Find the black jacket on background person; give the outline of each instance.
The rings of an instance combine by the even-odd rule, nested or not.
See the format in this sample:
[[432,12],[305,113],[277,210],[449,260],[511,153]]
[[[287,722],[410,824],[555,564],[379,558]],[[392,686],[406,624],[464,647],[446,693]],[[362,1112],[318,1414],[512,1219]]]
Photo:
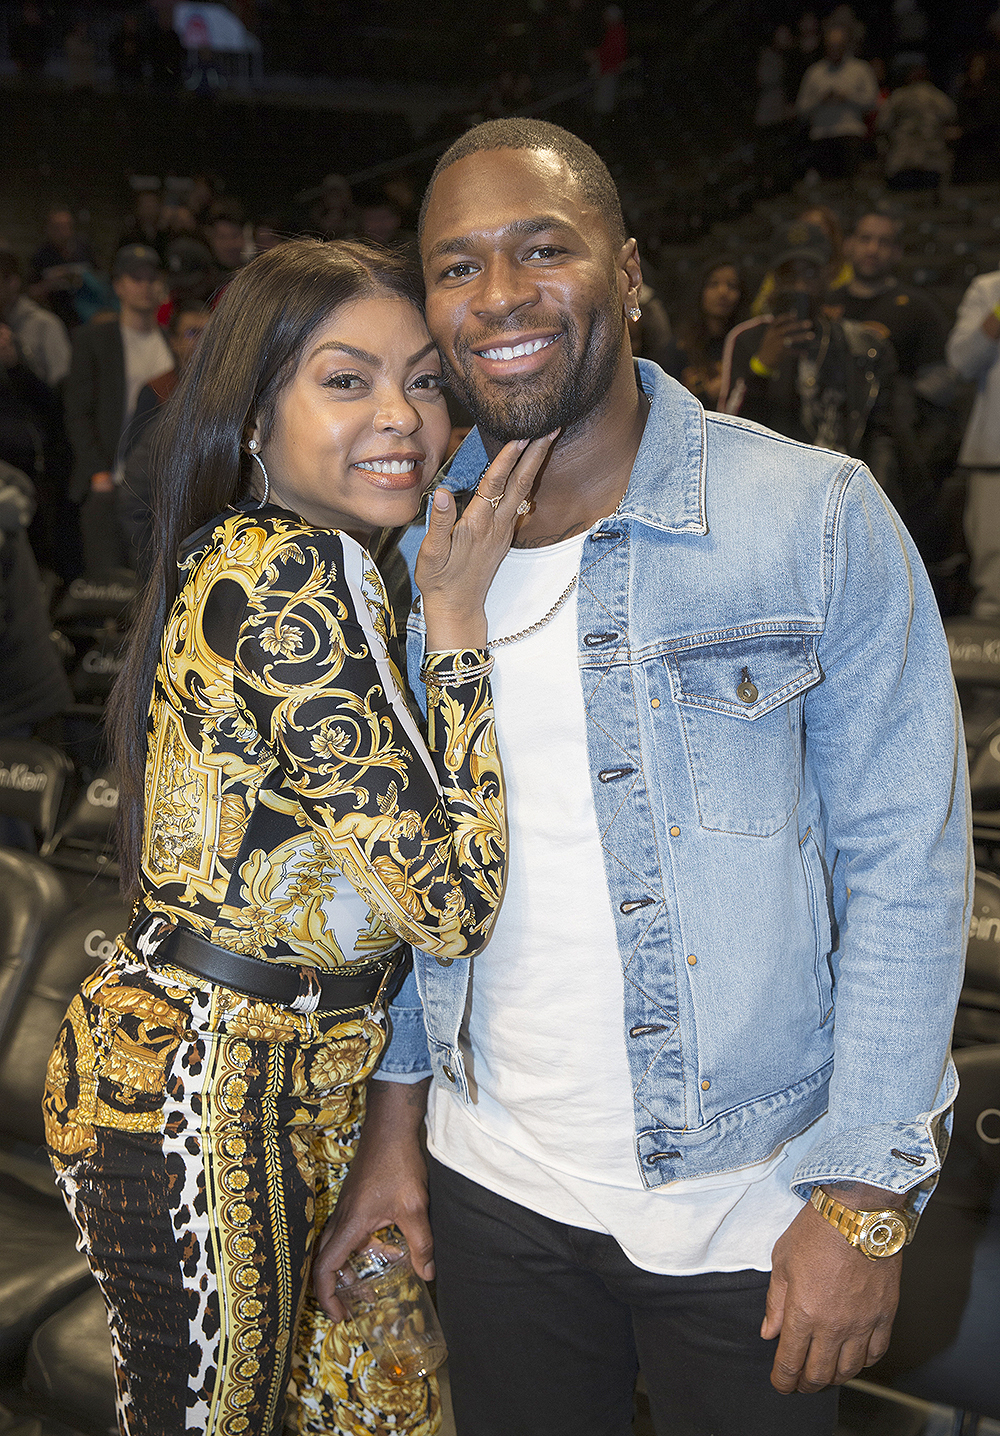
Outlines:
[[81,504],[89,492],[91,478],[96,472],[113,472],[123,424],[125,396],[125,371],[124,348],[117,316],[92,320],[74,331],[71,367],[65,383],[64,396],[67,428],[74,455],[69,497]]
[[0,674],[4,675],[0,695],[0,735],[33,725],[70,707],[73,697],[61,662],[53,644],[44,591],[26,530],[34,509],[34,488],[26,474],[0,460]]
[[790,438],[839,450],[865,463],[898,509],[905,510],[907,492],[922,487],[924,467],[913,437],[913,418],[908,393],[897,384],[897,362],[891,342],[877,338],[866,327],[853,321],[817,321],[816,397],[827,396],[836,413],[823,413],[821,404],[811,406],[803,385],[798,354],[791,353],[769,378],[755,373],[751,366],[770,316],[762,316],[738,326],[727,336],[718,409],[743,416]]

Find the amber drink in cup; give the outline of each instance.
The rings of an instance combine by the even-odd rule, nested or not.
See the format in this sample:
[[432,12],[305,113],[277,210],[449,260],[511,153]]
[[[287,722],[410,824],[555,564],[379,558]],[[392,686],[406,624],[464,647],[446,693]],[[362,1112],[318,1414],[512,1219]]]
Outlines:
[[337,1273],[336,1294],[348,1309],[360,1335],[371,1352],[381,1371],[392,1380],[404,1383],[429,1374],[444,1362],[448,1351],[426,1285],[413,1269],[407,1244],[399,1230],[390,1226],[373,1233],[365,1246],[352,1253],[346,1266]]

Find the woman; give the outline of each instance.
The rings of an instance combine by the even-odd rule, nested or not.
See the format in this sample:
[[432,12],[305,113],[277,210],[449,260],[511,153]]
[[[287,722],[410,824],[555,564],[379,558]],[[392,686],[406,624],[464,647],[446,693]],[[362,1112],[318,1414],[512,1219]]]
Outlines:
[[364,1085],[385,1043],[384,999],[399,971],[402,938],[448,961],[472,955],[487,941],[504,882],[503,781],[493,731],[483,599],[549,442],[508,444],[488,470],[460,523],[451,496],[439,489],[417,569],[428,626],[429,754],[403,699],[390,606],[367,547],[378,531],[412,521],[450,434],[437,355],[423,322],[416,279],[404,261],[361,245],[295,241],[256,258],[228,287],[165,413],[156,449],[159,554],[113,703],[111,736],[121,781],[123,888],[136,913],[115,957],[88,980],[70,1008],[51,1061],[45,1104],[52,1163],[110,1310],[123,1434],[277,1436],[286,1417],[298,1432],[431,1434],[439,1420],[434,1380],[393,1387],[380,1376],[349,1323],[333,1329],[307,1292],[311,1247],[334,1205],[364,1118]]
[[743,297],[743,281],[736,265],[730,260],[716,259],[703,269],[693,288],[687,308],[678,322],[676,333],[662,364],[667,373],[681,382],[709,409],[715,409],[718,401],[723,347],[726,335],[736,322]]

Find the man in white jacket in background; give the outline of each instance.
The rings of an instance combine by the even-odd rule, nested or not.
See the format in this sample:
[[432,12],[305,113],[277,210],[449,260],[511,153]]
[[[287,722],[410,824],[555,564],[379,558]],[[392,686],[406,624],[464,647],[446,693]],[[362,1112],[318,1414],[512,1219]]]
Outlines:
[[977,392],[959,455],[959,465],[970,470],[964,524],[971,560],[970,579],[977,592],[972,607],[973,616],[1000,620],[1000,270],[974,278],[959,306],[956,322],[946,344],[946,359],[964,378],[977,382]]

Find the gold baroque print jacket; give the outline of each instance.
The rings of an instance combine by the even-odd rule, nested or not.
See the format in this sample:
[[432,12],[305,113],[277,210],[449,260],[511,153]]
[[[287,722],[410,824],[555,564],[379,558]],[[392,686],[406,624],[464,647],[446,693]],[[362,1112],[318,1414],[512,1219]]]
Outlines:
[[367,552],[345,533],[313,527],[272,505],[264,510],[230,508],[187,540],[180,558],[182,588],[166,622],[150,708],[142,882],[146,904],[224,948],[260,958],[311,964],[324,969],[376,958],[402,939],[435,955],[453,958],[475,954],[488,939],[504,884],[506,839],[503,785],[488,678],[456,683],[462,668],[475,669],[487,655],[475,650],[431,656],[428,667],[449,685],[437,690],[428,725],[430,753],[407,706],[399,671],[391,655],[395,624],[379,573]]

